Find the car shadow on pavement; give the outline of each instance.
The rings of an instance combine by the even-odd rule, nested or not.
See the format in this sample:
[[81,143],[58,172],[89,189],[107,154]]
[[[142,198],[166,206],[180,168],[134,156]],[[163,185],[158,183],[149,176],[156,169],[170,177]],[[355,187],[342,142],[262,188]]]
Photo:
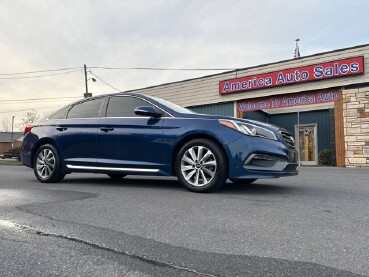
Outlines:
[[[156,177],[130,176],[117,180],[111,179],[107,177],[100,176],[93,178],[72,176],[74,177],[65,178],[61,183],[70,184],[82,184],[85,186],[106,186],[132,188],[149,188],[171,190],[181,190],[186,191],[186,190],[175,177]],[[220,194],[285,194],[296,193],[299,189],[299,187],[288,185],[283,185],[270,183],[266,180],[263,180],[261,184],[257,182],[252,184],[235,184],[229,181],[218,191],[213,193]]]
[[166,178],[160,177],[162,178],[155,177],[155,179],[150,179],[150,177],[143,177],[129,176],[118,180],[107,177],[99,176],[94,178],[82,177],[71,177],[69,178],[67,177],[61,182],[67,184],[82,184],[85,186],[110,186],[117,187],[144,188],[179,189],[185,189],[177,180],[176,178]]
[[300,188],[288,185],[282,185],[270,183],[267,183],[265,180],[264,183],[242,184],[236,184],[229,182],[228,181],[219,193],[234,194],[287,194],[294,193]]

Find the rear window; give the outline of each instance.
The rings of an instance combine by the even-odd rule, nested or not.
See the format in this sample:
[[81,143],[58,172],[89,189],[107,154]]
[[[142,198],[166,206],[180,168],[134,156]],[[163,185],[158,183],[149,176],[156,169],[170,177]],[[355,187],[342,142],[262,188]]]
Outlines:
[[79,103],[73,106],[69,111],[67,115],[67,118],[95,118],[99,116],[99,113],[100,107],[103,101],[103,97],[98,99],[94,99],[85,101],[86,102]]
[[59,110],[50,116],[49,115],[49,119],[65,119],[69,110],[72,107],[70,106],[66,107],[65,107]]

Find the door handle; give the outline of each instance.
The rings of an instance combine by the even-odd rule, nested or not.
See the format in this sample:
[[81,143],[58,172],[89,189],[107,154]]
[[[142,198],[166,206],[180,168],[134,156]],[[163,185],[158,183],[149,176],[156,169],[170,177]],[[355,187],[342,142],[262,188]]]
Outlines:
[[101,127],[100,130],[104,132],[114,131],[113,130],[115,129],[111,127]]
[[59,131],[64,131],[68,129],[67,127],[57,127],[55,128]]

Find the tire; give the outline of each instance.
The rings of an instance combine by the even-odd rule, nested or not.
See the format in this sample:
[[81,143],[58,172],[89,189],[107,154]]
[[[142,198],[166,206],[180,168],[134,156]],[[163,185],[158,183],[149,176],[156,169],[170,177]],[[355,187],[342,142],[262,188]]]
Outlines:
[[34,173],[36,177],[40,182],[45,183],[56,183],[61,181],[65,177],[65,173],[61,172],[60,160],[58,152],[55,147],[50,144],[45,144],[40,147],[36,152],[33,165],[34,165]]
[[230,179],[233,183],[238,184],[250,184],[256,181],[258,179]]
[[126,175],[124,174],[113,173],[111,174],[107,174],[110,178],[116,180],[124,178]]
[[195,192],[209,192],[214,191],[223,186],[227,178],[228,172],[227,160],[223,151],[217,144],[207,139],[195,139],[186,143],[181,149],[176,157],[175,166],[176,174],[181,184],[185,186],[189,190]]

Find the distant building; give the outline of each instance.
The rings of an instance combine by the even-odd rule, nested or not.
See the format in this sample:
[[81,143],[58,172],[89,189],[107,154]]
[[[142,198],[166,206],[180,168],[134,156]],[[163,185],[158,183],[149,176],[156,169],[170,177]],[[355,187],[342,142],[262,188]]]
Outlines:
[[[0,155],[3,155],[4,152],[12,148],[12,133],[10,132],[0,132]],[[13,145],[14,149],[15,147],[19,147],[22,145],[22,141],[21,141],[23,134],[23,132],[14,132],[13,135],[13,141],[14,141]]]

